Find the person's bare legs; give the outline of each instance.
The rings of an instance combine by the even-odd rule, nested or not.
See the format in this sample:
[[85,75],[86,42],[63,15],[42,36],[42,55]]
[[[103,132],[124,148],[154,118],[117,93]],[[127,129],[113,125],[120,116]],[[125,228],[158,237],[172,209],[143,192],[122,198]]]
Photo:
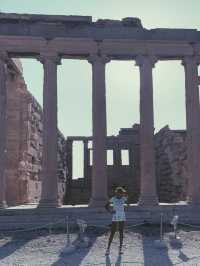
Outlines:
[[111,227],[110,236],[109,237],[107,249],[106,254],[110,254],[109,253],[110,246],[113,240],[117,227],[117,222],[112,222]]
[[123,241],[123,237],[124,225],[124,221],[117,222],[119,223],[119,240],[120,242],[119,251],[122,255],[122,249]]

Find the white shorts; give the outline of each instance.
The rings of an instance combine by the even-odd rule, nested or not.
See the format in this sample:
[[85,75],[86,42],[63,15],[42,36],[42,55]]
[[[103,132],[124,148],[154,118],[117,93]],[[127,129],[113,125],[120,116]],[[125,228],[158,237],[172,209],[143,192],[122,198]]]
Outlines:
[[117,211],[114,215],[113,213],[112,221],[126,221],[125,213],[123,212],[117,213]]

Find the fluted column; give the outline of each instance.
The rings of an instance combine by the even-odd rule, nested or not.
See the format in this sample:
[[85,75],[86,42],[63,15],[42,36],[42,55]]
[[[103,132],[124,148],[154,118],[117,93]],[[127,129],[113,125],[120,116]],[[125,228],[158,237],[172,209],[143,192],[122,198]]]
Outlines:
[[186,110],[186,115],[187,137],[187,153],[188,175],[188,202],[192,204],[200,204],[200,112],[199,99],[198,76],[198,65],[200,62],[200,57],[188,56],[184,58],[182,64],[184,65],[185,73],[185,88]]
[[106,125],[106,96],[105,73],[105,64],[110,61],[104,56],[93,55],[89,57],[88,61],[92,64],[92,116],[93,138],[93,155],[92,178],[92,193],[89,205],[92,207],[99,207],[104,206],[107,200],[107,171],[106,167],[107,163],[106,158],[107,158],[106,143],[107,130]]
[[7,94],[6,89],[6,76],[5,63],[7,59],[7,54],[5,53],[0,52],[0,129],[1,127],[0,134],[0,209],[6,207],[6,203],[5,194],[6,190],[5,183],[5,178],[6,150],[6,97]]
[[42,174],[43,174],[42,181],[42,186],[41,199],[38,207],[59,207],[58,188],[57,163],[57,66],[60,62],[59,58],[56,54],[52,54],[47,52],[41,54],[40,59],[43,64],[44,72],[43,100],[43,151]]
[[88,140],[85,140],[83,141],[84,145],[84,178],[86,178],[87,180],[88,176],[88,169],[89,163],[88,148]]
[[116,144],[115,146],[114,144],[113,153],[114,161],[114,165],[118,167],[121,167],[121,162],[122,164],[121,157],[121,149],[119,145],[120,144]]
[[155,161],[154,140],[154,122],[153,99],[153,88],[152,69],[156,60],[154,57],[144,56],[137,56],[136,63],[140,69],[140,183],[140,193],[139,204],[147,206],[153,206],[158,204],[158,201],[156,189]]
[[132,146],[130,149],[129,147],[129,161],[130,167],[135,167],[135,166],[134,163],[135,165],[134,158],[134,150]]
[[65,199],[65,203],[70,203],[71,197],[72,178],[73,174],[73,140],[71,139],[67,139],[66,142],[66,161],[67,173],[66,188]]

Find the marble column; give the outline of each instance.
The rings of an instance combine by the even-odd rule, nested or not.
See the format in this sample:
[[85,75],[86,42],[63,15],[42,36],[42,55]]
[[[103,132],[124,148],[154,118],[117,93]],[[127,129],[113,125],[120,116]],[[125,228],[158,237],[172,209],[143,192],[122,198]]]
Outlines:
[[67,175],[69,180],[72,180],[73,170],[73,140],[71,140],[67,139],[66,144],[66,153],[67,167],[67,171],[68,171]]
[[109,62],[108,58],[103,56],[93,55],[88,58],[88,60],[92,65],[92,116],[93,138],[93,155],[92,178],[92,193],[89,205],[91,207],[103,207],[107,201],[108,198],[107,193],[107,163],[106,138],[107,134],[106,121],[106,96],[105,73],[105,63]]
[[136,63],[140,69],[140,183],[140,192],[139,205],[149,206],[153,206],[158,204],[158,199],[156,189],[155,161],[154,140],[154,122],[153,99],[153,86],[152,69],[156,61],[154,57],[146,56],[138,56],[136,59]]
[[69,139],[67,139],[66,142],[66,160],[67,172],[66,189],[65,199],[65,203],[70,203],[71,197],[72,178],[73,174],[73,140]]
[[200,58],[192,56],[188,56],[184,58],[182,64],[184,65],[185,73],[185,89],[186,111],[186,116],[187,138],[187,149],[188,179],[188,202],[192,204],[200,204],[200,112],[199,99],[198,76],[198,65],[200,62]]
[[39,60],[43,63],[44,73],[43,99],[43,151],[42,174],[43,174],[42,185],[41,199],[39,203],[39,207],[59,207],[58,187],[57,164],[57,66],[60,62],[60,58],[56,54],[45,52],[47,53],[41,53]]
[[6,67],[5,63],[7,58],[7,54],[5,53],[1,53],[0,51],[0,129],[1,127],[0,136],[0,209],[2,209],[6,207],[6,201],[5,197],[6,193],[6,188],[5,184],[6,182],[5,177],[6,157],[6,97],[7,94],[6,89]]
[[115,146],[114,144],[113,153],[114,161],[114,165],[118,167],[121,167],[122,162],[121,157],[121,149],[119,145],[117,143]]
[[90,153],[91,149],[89,147],[88,149],[88,165],[90,168],[91,164],[91,154]]
[[131,168],[135,167],[134,164],[134,150],[132,146],[130,149],[129,147],[129,163],[130,167],[133,167]]
[[88,169],[89,163],[88,144],[88,140],[85,140],[83,141],[84,145],[84,178],[86,178],[87,180],[88,176]]

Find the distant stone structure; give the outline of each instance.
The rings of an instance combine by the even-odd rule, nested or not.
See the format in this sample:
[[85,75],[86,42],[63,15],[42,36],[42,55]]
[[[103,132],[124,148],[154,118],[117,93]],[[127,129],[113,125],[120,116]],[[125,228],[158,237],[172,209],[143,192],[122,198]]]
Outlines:
[[172,130],[167,126],[159,131],[154,137],[155,141],[155,153],[156,167],[157,187],[158,195],[161,202],[175,203],[181,201],[186,201],[187,199],[188,192],[189,172],[187,166],[187,149],[186,134],[186,130]]
[[[156,171],[156,179],[159,201],[162,202],[173,203],[186,200],[188,183],[187,161],[186,144],[186,130],[171,130],[167,125],[154,135]],[[124,128],[120,130],[118,136],[108,136],[106,142],[106,147],[107,151],[112,151],[113,162],[110,166],[107,162],[108,190],[109,196],[112,195],[116,186],[122,186],[128,190],[130,203],[131,202],[136,204],[139,198],[140,186],[140,152],[139,131],[140,127],[138,124],[134,124],[132,128]],[[67,143],[67,166],[68,170],[67,178],[65,204],[87,204],[89,200],[91,192],[92,168],[92,164],[91,160],[92,154],[92,147],[87,144],[92,141],[92,137],[68,137],[66,141]],[[72,179],[72,166],[73,162],[72,149],[73,141],[83,141],[84,145],[84,168],[83,172],[84,176],[82,178]],[[127,151],[128,156],[128,160],[126,164],[122,163],[123,150]]]
[[[6,167],[5,171],[6,193],[6,201],[8,205],[15,205],[27,203],[38,203],[41,195],[41,181],[42,159],[42,150],[43,146],[42,137],[43,128],[42,117],[42,108],[36,100],[27,89],[27,87],[23,78],[23,71],[19,60],[10,60],[8,64],[6,84],[7,92],[7,102],[6,115],[7,119],[6,140]],[[65,138],[58,130],[58,166],[59,188],[59,196],[61,203],[65,190]]]

